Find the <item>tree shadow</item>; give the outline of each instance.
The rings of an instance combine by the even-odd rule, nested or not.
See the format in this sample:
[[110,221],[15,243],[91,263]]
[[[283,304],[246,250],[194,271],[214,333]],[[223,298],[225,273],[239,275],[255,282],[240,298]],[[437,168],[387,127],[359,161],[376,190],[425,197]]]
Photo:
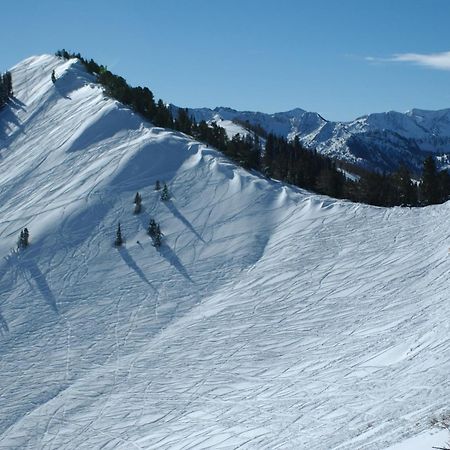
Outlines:
[[128,251],[125,247],[121,246],[122,247],[118,247],[118,250],[120,255],[129,268],[133,270],[139,277],[140,279],[150,286],[155,290],[156,290],[152,284],[147,278],[143,272],[139,267],[131,256]]
[[[0,142],[3,141],[6,148],[9,144],[9,143],[14,137],[16,135],[23,132],[23,126],[17,117],[13,110],[18,108],[14,108],[14,103],[8,102],[3,109],[0,110]],[[18,128],[9,136],[7,135],[6,130],[11,127],[11,124],[16,126]]]
[[184,277],[192,283],[194,283],[183,265],[173,250],[166,244],[162,244],[158,249],[158,252]]
[[55,85],[56,92],[62,97],[69,100],[73,100],[72,99],[68,94],[66,91],[66,89],[63,89],[60,84],[58,86],[58,81],[56,81],[54,85]]
[[21,101],[15,97],[14,96],[9,99],[10,106],[11,104],[12,109],[19,109],[23,111],[26,111],[25,104]]
[[[19,263],[23,270],[29,273],[35,284],[37,288],[48,305],[57,313],[58,313],[57,301],[50,288],[44,275],[37,265],[34,260],[30,259],[25,259]],[[27,280],[32,288],[33,286],[29,279]]]
[[138,116],[130,116],[130,112],[128,108],[117,105],[112,109],[108,110],[94,121],[88,124],[75,132],[72,137],[66,150],[68,153],[83,150],[95,143],[101,142],[106,140],[125,130],[129,132],[139,129],[142,123]]
[[168,209],[172,212],[172,214],[186,226],[200,241],[205,242],[198,232],[195,229],[192,225],[186,218],[186,217],[182,215],[172,202],[168,201],[167,202],[163,202]]
[[[9,292],[12,288],[13,284],[11,278],[8,283],[8,281],[4,279],[10,269],[14,270],[17,260],[17,255],[15,251],[12,251],[1,260],[0,261],[0,299],[2,292]],[[0,337],[9,331],[9,327],[7,322],[0,309]]]
[[0,310],[0,336],[4,335],[4,334],[9,332],[9,328],[7,323]]

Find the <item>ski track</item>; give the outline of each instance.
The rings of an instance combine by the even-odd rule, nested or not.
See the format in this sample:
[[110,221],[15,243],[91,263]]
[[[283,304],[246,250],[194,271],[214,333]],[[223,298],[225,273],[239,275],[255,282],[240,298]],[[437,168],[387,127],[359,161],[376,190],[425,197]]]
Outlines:
[[[450,398],[448,325],[449,259],[448,204],[420,209],[378,208],[330,199],[259,177],[233,165],[221,155],[181,134],[153,127],[104,95],[77,63],[43,55],[25,61],[12,69],[14,88],[20,107],[0,146],[2,170],[0,176],[0,403],[0,449],[209,449],[383,449],[430,429],[432,419],[447,411]],[[163,247],[157,252],[145,231],[151,216],[160,223],[164,234]],[[31,245],[25,252],[13,252],[18,234],[25,225],[31,230]],[[154,189],[156,179],[168,184],[172,198],[166,205]],[[122,252],[112,246],[118,220],[127,240]],[[134,216],[132,201],[136,190],[143,196],[143,213]],[[107,128],[116,112],[124,121]],[[54,86],[49,79],[54,68],[59,79]]]

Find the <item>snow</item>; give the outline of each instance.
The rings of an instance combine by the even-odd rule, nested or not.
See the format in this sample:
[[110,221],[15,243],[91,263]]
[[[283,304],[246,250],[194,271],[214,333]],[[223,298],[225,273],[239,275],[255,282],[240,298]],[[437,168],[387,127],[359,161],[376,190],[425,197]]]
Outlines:
[[[104,95],[78,63],[44,55],[27,59],[12,69],[16,100],[0,114],[0,237],[0,448],[120,449],[257,448],[398,450],[408,442],[440,445],[448,433],[433,434],[432,421],[449,411],[449,257],[448,204],[419,209],[379,208],[326,198],[245,172],[214,151],[182,134],[155,127]],[[145,233],[150,216],[160,222],[165,241],[158,252]],[[28,226],[32,245],[22,253],[13,251],[21,228]],[[154,188],[155,180],[168,183],[172,200],[163,203]],[[112,244],[119,220],[127,242],[118,250]],[[143,197],[143,213],[133,216],[133,199],[137,190]],[[53,68],[58,78],[54,86],[50,80]]]
[[434,447],[448,448],[449,436],[448,430],[442,430],[438,432],[424,432],[417,436],[408,439],[401,443],[391,446],[388,450],[417,450],[430,449],[430,450]]

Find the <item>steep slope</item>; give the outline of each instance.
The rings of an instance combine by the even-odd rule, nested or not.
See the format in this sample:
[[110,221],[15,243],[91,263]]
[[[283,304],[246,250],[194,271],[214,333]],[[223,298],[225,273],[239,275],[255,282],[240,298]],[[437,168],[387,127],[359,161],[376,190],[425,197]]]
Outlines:
[[[273,182],[241,169],[189,137],[152,126],[107,97],[75,60],[64,62],[49,55],[28,59],[12,69],[16,98],[9,109],[1,112],[0,171],[0,330],[0,448],[59,449],[128,448],[221,448],[382,449],[431,428],[430,421],[448,410],[449,342],[448,338],[449,204],[420,209],[383,209],[328,199]],[[165,243],[158,252],[145,233],[150,216],[161,223]],[[23,252],[13,251],[19,231],[26,225],[31,233],[31,246]],[[155,180],[167,181],[172,197],[166,204],[154,189]],[[112,244],[118,220],[122,224],[127,245],[117,250]],[[132,201],[137,190],[143,196],[143,213],[134,216]],[[54,69],[58,79],[54,86],[49,76]]]
[[305,111],[299,108],[290,111],[271,114],[257,112],[239,111],[224,107],[212,109],[204,108],[188,110],[198,120],[214,121],[227,129],[229,136],[238,132],[242,134],[242,130],[232,128],[234,121],[246,122],[261,127],[266,131],[291,139],[297,136],[305,146],[315,149],[328,156],[360,165],[370,169],[389,171],[396,169],[400,164],[404,163],[414,170],[420,169],[424,158],[431,152],[446,154],[441,166],[446,167],[450,146],[450,109],[439,111],[429,111],[414,109],[406,113],[391,112],[366,115],[350,122],[333,122],[323,119],[319,114]]

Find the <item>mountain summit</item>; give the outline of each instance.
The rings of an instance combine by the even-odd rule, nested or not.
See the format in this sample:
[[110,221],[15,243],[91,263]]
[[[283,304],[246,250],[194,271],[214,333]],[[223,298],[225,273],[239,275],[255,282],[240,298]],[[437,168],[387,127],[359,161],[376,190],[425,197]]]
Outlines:
[[[422,208],[380,208],[327,198],[284,185],[239,168],[218,152],[183,134],[156,127],[106,95],[79,62],[45,55],[27,59],[11,70],[15,97],[0,113],[0,448],[11,449],[100,449],[247,448],[382,449],[428,430],[448,408],[450,394],[446,387],[450,366],[447,324],[449,313],[448,204]],[[151,218],[160,225],[161,245],[155,247],[147,232]],[[297,109],[290,118],[279,116],[281,129],[297,116],[301,128],[310,114]],[[17,238],[25,226],[29,231],[29,246],[17,250]],[[163,198],[156,182],[166,183],[168,195]],[[310,124],[321,123],[324,130],[328,123],[314,114]],[[119,222],[123,244],[114,247]],[[137,198],[141,212],[135,215]]]

